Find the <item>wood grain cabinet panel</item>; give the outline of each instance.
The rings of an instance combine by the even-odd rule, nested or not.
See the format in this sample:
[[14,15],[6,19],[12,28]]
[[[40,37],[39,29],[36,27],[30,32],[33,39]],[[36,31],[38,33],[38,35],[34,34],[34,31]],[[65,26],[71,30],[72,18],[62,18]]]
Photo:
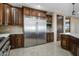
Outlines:
[[54,33],[46,33],[46,36],[47,42],[53,42],[54,40]]
[[71,52],[73,55],[78,56],[79,56],[79,38],[73,37],[75,36],[67,35],[61,35],[61,47]]
[[70,47],[71,43],[71,37],[68,35],[61,35],[61,47],[68,50],[71,50],[71,45]]
[[27,16],[30,16],[30,8],[24,7],[23,8],[23,14]]
[[3,5],[4,4],[0,3],[0,25],[3,25],[3,18],[4,20],[3,13]]
[[52,23],[52,15],[47,15],[46,18],[47,16],[47,21],[48,23]]
[[14,34],[10,35],[10,41],[11,49],[20,48],[24,47],[24,35],[22,34]]
[[31,16],[39,16],[37,14],[37,10],[33,9],[31,9]]
[[36,9],[25,7],[23,7],[23,14],[27,16],[33,16],[42,17],[46,17],[46,12],[45,11],[41,11]]
[[42,17],[46,18],[46,12],[43,12],[41,11],[39,16]]
[[0,23],[3,25],[13,25],[14,23],[14,19],[13,15],[14,17],[13,13],[14,9],[13,11],[13,7],[6,3],[1,3],[0,5],[0,9],[1,10],[0,13],[1,11],[0,16],[1,21],[0,19],[1,22]]
[[4,16],[5,20],[4,18],[4,24],[7,25],[12,25],[12,22],[11,24],[12,20],[12,16],[11,11],[12,11],[12,7],[7,4],[4,4]]
[[23,14],[22,10],[23,12],[22,8],[19,8],[18,12],[19,10],[19,25],[22,26],[23,26]]

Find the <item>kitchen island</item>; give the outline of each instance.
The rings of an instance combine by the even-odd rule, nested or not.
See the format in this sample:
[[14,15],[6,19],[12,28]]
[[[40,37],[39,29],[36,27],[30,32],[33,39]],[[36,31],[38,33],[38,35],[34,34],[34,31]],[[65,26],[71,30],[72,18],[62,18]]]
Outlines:
[[61,33],[61,47],[71,52],[73,55],[78,56],[79,56],[79,34],[71,33]]

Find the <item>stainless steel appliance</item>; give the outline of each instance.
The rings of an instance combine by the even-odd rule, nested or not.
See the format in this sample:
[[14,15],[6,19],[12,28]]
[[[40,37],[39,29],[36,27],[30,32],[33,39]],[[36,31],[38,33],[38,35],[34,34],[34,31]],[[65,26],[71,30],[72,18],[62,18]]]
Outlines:
[[1,38],[0,36],[0,41],[1,39],[0,44],[0,56],[9,56],[10,52],[10,46],[11,48],[10,43],[8,37],[7,38],[3,37]]
[[30,16],[24,16],[24,38],[25,36],[24,46],[27,47],[41,44],[46,43],[46,22],[45,18],[38,17]]

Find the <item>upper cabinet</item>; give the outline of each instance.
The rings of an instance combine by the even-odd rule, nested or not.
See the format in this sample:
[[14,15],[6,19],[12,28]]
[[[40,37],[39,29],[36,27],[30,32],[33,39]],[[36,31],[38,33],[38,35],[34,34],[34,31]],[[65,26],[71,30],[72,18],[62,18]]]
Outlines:
[[12,23],[12,16],[11,11],[12,13],[12,7],[7,4],[4,4],[4,9],[3,7],[4,13],[3,18],[4,16],[3,23],[5,25],[12,25],[11,21]]
[[46,17],[46,12],[34,9],[31,9],[31,16],[35,16],[42,17]]
[[46,17],[46,12],[45,11],[41,11],[39,10],[26,7],[23,7],[23,14],[27,16],[33,16],[42,17]]
[[15,7],[8,4],[4,4],[0,3],[0,25],[8,25],[6,26],[10,25],[15,26],[15,25],[19,26],[23,26],[23,17],[22,8]]
[[23,19],[22,15],[23,17],[22,12],[22,8],[14,8],[16,7],[12,8],[13,9],[12,12],[12,16],[13,20],[12,18],[13,24],[13,25],[20,26],[24,25],[23,24],[23,20],[21,19]]
[[30,16],[30,8],[23,7],[23,11],[24,15],[29,16]]
[[22,8],[19,8],[18,12],[19,10],[19,25],[22,26],[23,26],[23,12]]
[[4,24],[3,23],[3,4],[0,3],[0,25]]
[[52,21],[52,15],[47,15],[47,23],[50,23],[51,25]]

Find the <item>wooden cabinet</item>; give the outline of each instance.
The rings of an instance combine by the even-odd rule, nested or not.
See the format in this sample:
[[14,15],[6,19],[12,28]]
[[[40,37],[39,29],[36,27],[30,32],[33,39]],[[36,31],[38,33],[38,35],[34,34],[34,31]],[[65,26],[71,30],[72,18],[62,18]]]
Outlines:
[[73,36],[69,35],[61,35],[61,47],[71,52],[73,55],[78,56],[79,56],[79,39]]
[[79,38],[77,41],[77,52],[76,50],[78,57],[79,55]]
[[19,10],[19,26],[23,26],[23,14],[22,10],[23,12],[22,8],[19,8],[18,12]]
[[3,14],[3,4],[0,3],[0,25],[3,25],[3,17],[4,19]]
[[31,9],[31,16],[38,16],[38,11],[34,9]]
[[22,34],[14,34],[10,35],[10,41],[11,49],[20,48],[24,47],[24,35]]
[[70,36],[66,35],[61,35],[61,47],[65,49],[70,50],[70,46],[69,46],[71,42],[72,41],[68,41],[70,40]]
[[4,17],[3,21],[4,19],[4,24],[7,25],[12,25],[11,22],[12,22],[12,18],[10,17],[12,17],[11,10],[12,12],[12,7],[7,4],[4,4]]
[[43,17],[45,18],[46,16],[46,12],[38,10],[32,9],[31,10],[31,16]]
[[24,7],[23,8],[23,14],[27,16],[30,16],[30,8]]
[[27,16],[33,16],[42,17],[46,17],[46,12],[45,11],[41,11],[39,10],[26,7],[23,7],[23,14]]
[[53,42],[54,40],[54,33],[50,32],[52,33],[46,33],[46,36],[47,42]]
[[47,15],[47,21],[48,23],[52,23],[52,15]]
[[71,40],[70,44],[71,42],[70,47],[71,49],[70,50],[72,54],[76,56],[77,54],[77,38],[76,38],[72,36],[71,35]]
[[13,13],[14,14],[13,17],[14,17],[13,20],[14,21],[13,25],[22,26],[23,26],[23,19],[22,8],[14,8]]
[[0,3],[0,25],[11,25],[15,26],[13,25],[23,26],[23,15],[22,10],[23,12],[22,8],[14,7],[8,4],[4,3],[5,4]]

